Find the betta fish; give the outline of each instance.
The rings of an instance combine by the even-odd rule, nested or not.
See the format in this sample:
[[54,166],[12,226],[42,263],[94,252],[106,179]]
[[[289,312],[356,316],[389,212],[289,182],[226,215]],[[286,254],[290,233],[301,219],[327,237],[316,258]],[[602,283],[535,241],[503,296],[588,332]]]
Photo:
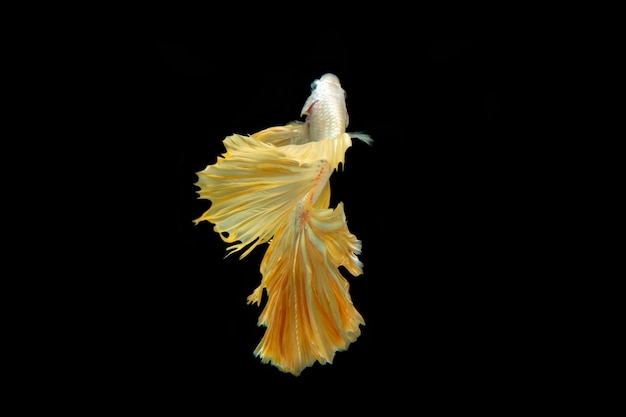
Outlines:
[[344,350],[361,335],[360,326],[365,325],[364,319],[352,303],[347,279],[339,271],[341,265],[354,277],[363,274],[363,265],[357,256],[361,254],[362,242],[349,231],[342,202],[330,209],[330,176],[334,171],[343,169],[345,154],[354,137],[370,145],[374,142],[369,135],[359,132],[346,133],[349,120],[346,105],[346,94],[337,76],[327,73],[311,83],[311,92],[301,111],[304,121],[297,120],[283,126],[270,127],[250,135],[233,134],[222,141],[226,150],[215,162],[197,173],[198,198],[211,200],[210,208],[193,222],[209,221],[228,246],[226,256],[239,252],[242,259],[258,246],[266,244],[266,251],[260,265],[261,283],[247,299],[247,303],[260,305],[265,291],[268,298],[256,324],[267,328],[254,353],[264,363],[270,363],[282,371],[296,376],[316,362],[323,364],[332,363],[336,352]]

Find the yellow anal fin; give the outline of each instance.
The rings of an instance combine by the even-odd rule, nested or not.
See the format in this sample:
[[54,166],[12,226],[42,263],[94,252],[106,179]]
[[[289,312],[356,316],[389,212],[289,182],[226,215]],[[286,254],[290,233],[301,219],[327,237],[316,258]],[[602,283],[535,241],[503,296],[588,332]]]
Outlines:
[[[306,213],[294,212],[292,220],[280,228],[268,249],[261,265],[262,283],[248,299],[249,303],[259,303],[263,288],[267,290],[268,300],[259,318],[259,324],[268,327],[254,353],[265,363],[270,362],[282,371],[297,375],[317,361],[322,364],[331,363],[336,352],[344,350],[357,339],[361,332],[359,326],[365,324],[363,318],[353,305],[349,292],[349,282],[340,274],[339,266],[343,266],[354,276],[362,274],[362,265],[357,256],[361,249],[361,242],[348,230],[342,204],[335,209],[312,208]],[[307,220],[302,223],[296,216]]]
[[229,254],[247,248],[241,256],[243,258],[258,245],[270,240],[281,225],[287,222],[290,214],[306,195],[320,184],[320,171],[330,176],[328,163],[322,160],[307,162],[293,157],[278,147],[260,141],[249,136],[234,135],[227,137],[224,141],[227,151],[215,164],[208,166],[198,174],[199,198],[211,200],[211,207],[194,222],[208,221],[214,224],[214,229],[226,243],[234,243],[229,248]]
[[251,135],[254,138],[263,142],[272,144],[278,147],[293,144],[302,144],[308,142],[308,133],[306,129],[305,124],[299,121],[296,121],[284,126],[271,127]]

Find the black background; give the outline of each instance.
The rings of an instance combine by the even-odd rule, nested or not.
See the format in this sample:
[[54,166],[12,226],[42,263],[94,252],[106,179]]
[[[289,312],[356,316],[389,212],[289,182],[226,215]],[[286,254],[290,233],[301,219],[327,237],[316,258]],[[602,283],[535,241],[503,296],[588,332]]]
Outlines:
[[[114,97],[106,111],[106,174],[102,178],[102,222],[91,222],[89,235],[114,235],[113,243],[98,251],[94,265],[103,277],[93,286],[93,301],[105,305],[89,326],[96,338],[98,371],[114,379],[110,388],[126,395],[184,399],[193,402],[228,402],[234,410],[268,401],[344,399],[347,407],[383,401],[398,404],[418,400],[443,401],[451,395],[460,403],[517,398],[530,390],[523,381],[531,375],[539,341],[525,337],[534,306],[526,301],[530,250],[522,241],[525,226],[524,185],[517,169],[523,152],[513,111],[519,90],[517,74],[521,44],[494,38],[469,39],[415,38],[400,44],[369,31],[331,30],[294,42],[282,32],[253,32],[237,41],[224,30],[178,32],[174,35],[144,36],[121,47],[112,43],[102,62],[109,74],[102,83]],[[192,224],[210,205],[197,197],[196,175],[224,151],[222,140],[232,133],[247,134],[298,119],[312,81],[328,71],[338,75],[346,92],[351,131],[364,131],[374,138],[373,147],[356,140],[347,152],[345,170],[332,175],[332,205],[343,200],[349,228],[363,243],[364,274],[355,278],[346,273],[353,302],[366,321],[362,334],[346,351],[337,353],[333,364],[308,367],[298,378],[262,363],[252,353],[264,330],[255,324],[262,308],[246,305],[246,298],[260,283],[259,265],[265,249],[261,246],[245,259],[225,258],[226,246],[208,223]]]

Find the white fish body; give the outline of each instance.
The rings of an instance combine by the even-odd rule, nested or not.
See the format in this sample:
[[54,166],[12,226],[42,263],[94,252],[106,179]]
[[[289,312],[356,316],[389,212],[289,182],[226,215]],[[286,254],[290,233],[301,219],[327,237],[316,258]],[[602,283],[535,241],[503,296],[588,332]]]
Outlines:
[[306,116],[306,125],[308,129],[308,133],[310,141],[320,141],[327,138],[333,138],[345,133],[348,125],[348,116],[345,98],[346,98],[345,91],[341,86],[338,78],[332,74],[324,74],[319,80],[315,80],[312,84],[312,92],[302,108],[301,116]]

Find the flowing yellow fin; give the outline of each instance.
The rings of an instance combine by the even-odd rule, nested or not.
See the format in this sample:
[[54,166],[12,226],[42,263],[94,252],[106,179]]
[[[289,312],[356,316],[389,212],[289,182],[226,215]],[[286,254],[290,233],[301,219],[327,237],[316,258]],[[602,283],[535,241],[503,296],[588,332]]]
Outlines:
[[309,141],[308,133],[303,122],[296,121],[284,126],[271,127],[263,130],[252,135],[251,136],[256,139],[266,143],[270,143],[276,146],[281,146],[293,144],[303,144]]
[[304,196],[318,185],[321,166],[327,167],[326,175],[330,175],[328,163],[315,158],[321,151],[314,150],[327,145],[320,143],[303,145],[309,150],[309,163],[303,156],[294,156],[287,152],[292,147],[277,147],[249,136],[233,135],[226,138],[224,142],[227,152],[212,165],[197,173],[198,177],[199,198],[211,200],[211,207],[194,222],[208,221],[214,224],[214,229],[225,242],[234,244],[228,248],[230,255],[247,247],[241,256],[242,259],[257,246],[270,240]]
[[248,298],[249,303],[259,303],[264,288],[269,298],[259,318],[259,324],[268,327],[254,353],[265,363],[270,362],[282,371],[297,375],[317,361],[322,364],[332,363],[335,353],[346,349],[361,333],[359,326],[365,324],[363,318],[353,305],[349,292],[349,284],[339,271],[339,266],[343,266],[354,276],[362,274],[362,265],[357,256],[361,249],[361,242],[348,230],[342,203],[335,209],[310,207],[305,211],[294,211],[290,219],[278,231],[267,251],[261,265],[262,283]]

